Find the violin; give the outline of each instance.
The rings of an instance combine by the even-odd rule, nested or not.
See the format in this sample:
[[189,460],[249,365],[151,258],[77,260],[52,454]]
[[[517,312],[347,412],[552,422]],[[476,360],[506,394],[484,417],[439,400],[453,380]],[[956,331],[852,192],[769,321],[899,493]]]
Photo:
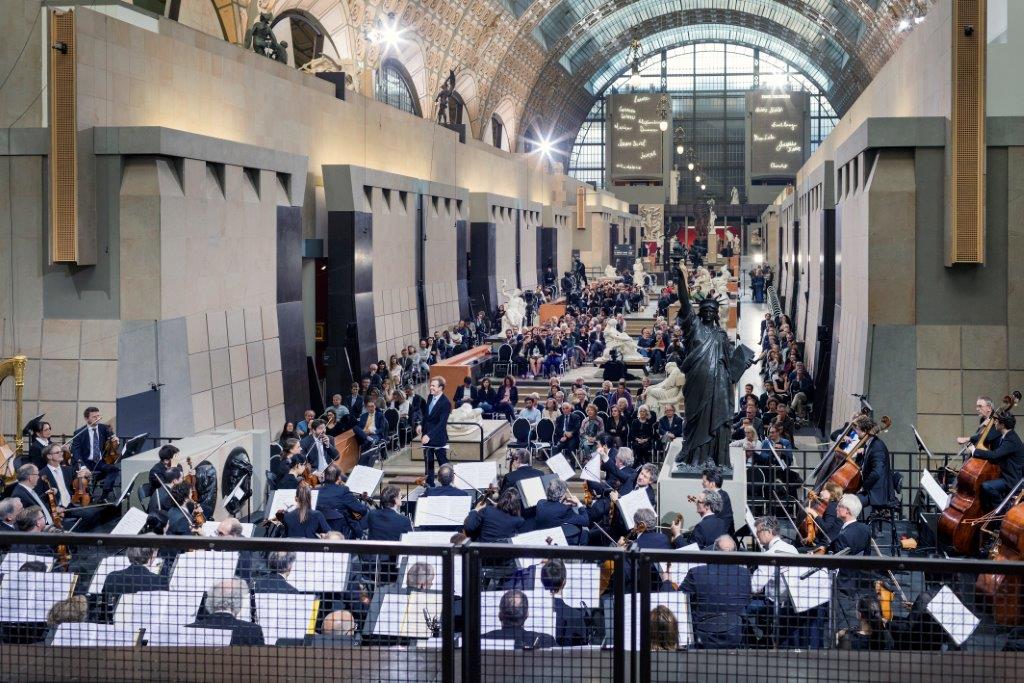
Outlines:
[[854,493],[861,488],[861,469],[855,458],[855,454],[866,445],[868,439],[888,430],[892,423],[889,416],[883,416],[878,425],[867,433],[861,436],[853,448],[849,450],[843,463],[829,476],[827,481],[835,484],[843,489],[847,493]]
[[200,529],[205,524],[207,520],[200,504],[193,502],[192,507],[192,512],[194,527],[194,529]]
[[320,475],[315,472],[309,464],[303,465],[303,470],[300,479],[306,483],[312,488],[315,488],[321,485],[321,480]]
[[191,488],[190,498],[194,503],[198,503],[198,496],[196,486],[196,478],[194,469],[190,457],[186,457],[186,473],[183,477],[183,481],[189,484]]
[[[815,517],[810,514],[805,514],[804,518],[801,522],[799,528],[804,544],[808,546],[812,546],[816,544],[817,534],[817,523]],[[818,518],[823,517],[827,509],[828,503],[813,491],[808,491],[808,508],[813,511]]]
[[[969,555],[976,553],[979,541],[978,526],[983,515],[981,497],[981,489],[984,482],[999,478],[1001,474],[1001,468],[994,462],[971,455],[963,465],[957,475],[955,491],[948,505],[938,520],[938,530],[940,537],[947,540],[958,553]],[[1021,392],[1015,390],[1012,395],[1004,396],[1002,409],[1008,410],[1015,406]],[[976,450],[983,447],[983,442],[994,419],[990,417],[982,430]]]
[[89,492],[89,475],[88,470],[83,469],[74,480],[72,486],[72,495],[71,500],[72,504],[79,506],[87,506],[91,504],[91,496]]
[[[1000,624],[1010,626],[1024,625],[1024,577],[998,574],[983,574],[978,577],[975,585],[977,592],[991,602],[994,620]],[[1024,557],[1024,492],[1020,492],[1003,518],[998,538],[988,558],[995,561],[1020,562]]]
[[108,465],[115,465],[120,458],[121,454],[119,451],[120,441],[116,435],[111,435],[105,444],[103,450],[103,462]]
[[[893,616],[892,603],[897,592],[904,608],[909,610],[912,606],[895,576],[891,570],[886,570],[890,584],[883,580],[878,580],[874,582],[874,586],[879,603],[882,616],[885,621],[891,621]],[[871,538],[871,544],[877,556],[881,557],[883,556],[876,542]]]
[[[63,530],[63,514],[58,505],[56,499],[56,491],[51,488],[46,493],[50,509],[54,527],[59,530]],[[61,566],[67,569],[71,558],[68,546],[64,545],[58,545],[55,550],[57,561]]]

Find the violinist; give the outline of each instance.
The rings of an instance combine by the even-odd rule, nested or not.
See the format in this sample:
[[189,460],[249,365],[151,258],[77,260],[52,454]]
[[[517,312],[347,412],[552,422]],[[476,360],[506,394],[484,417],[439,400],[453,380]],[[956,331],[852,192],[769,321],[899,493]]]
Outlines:
[[318,472],[323,470],[329,465],[337,460],[339,456],[331,438],[327,434],[327,427],[324,421],[319,419],[314,419],[309,424],[309,433],[300,442],[301,451],[306,457],[306,461]]
[[999,478],[983,482],[981,486],[983,508],[987,511],[996,508],[1024,476],[1024,445],[1015,430],[1016,417],[1002,408],[994,413],[994,425],[999,437],[998,446],[993,450],[972,449],[972,456],[990,461],[999,466],[1001,474]]
[[94,528],[101,513],[98,508],[83,509],[72,505],[72,495],[73,481],[76,477],[89,475],[89,471],[82,466],[73,474],[71,466],[63,466],[63,451],[60,445],[52,444],[45,449],[46,467],[40,470],[40,481],[35,490],[40,497],[45,496],[46,492],[52,489],[56,491],[55,497],[58,508],[58,513],[63,515],[66,520],[75,519],[80,520],[74,529],[77,531],[86,531]]
[[283,520],[286,536],[290,538],[300,538],[313,539],[332,531],[323,513],[312,508],[311,488],[305,482],[301,482],[297,485],[295,499],[296,507],[286,512]]
[[158,453],[158,462],[150,468],[148,476],[148,483],[153,496],[161,488],[160,483],[160,477],[161,473],[171,468],[174,457],[179,453],[179,449],[171,444],[168,444],[161,447]]
[[[957,443],[962,446],[969,444],[976,447],[987,422],[991,417],[994,411],[994,407],[993,400],[987,396],[979,396],[976,400],[975,409],[979,419],[979,426],[975,433],[969,437],[957,437]],[[994,450],[997,446],[1001,437],[997,430],[990,429],[985,438],[984,447],[990,450]]]
[[837,517],[837,508],[838,502],[843,495],[842,488],[831,482],[827,482],[818,497],[819,501],[825,505],[824,509],[821,513],[812,506],[805,507],[804,512],[815,520],[817,530],[824,533],[816,535],[817,542],[827,547],[829,540],[837,537],[843,522]]
[[[751,596],[751,577],[746,568],[740,565],[706,564],[695,567],[688,572],[679,590],[689,596],[694,633],[698,646],[704,649],[739,648],[743,641],[743,616]],[[713,540],[714,550],[721,552],[736,552],[737,545],[732,538],[724,534]]]
[[517,491],[516,484],[520,481],[531,478],[543,476],[543,472],[531,466],[530,461],[530,454],[528,450],[524,449],[517,449],[510,452],[508,456],[509,471],[502,480],[499,492],[501,495],[510,489]]
[[500,496],[496,505],[487,505],[486,501],[482,499],[474,509],[470,511],[464,523],[465,530],[469,537],[481,542],[489,542],[494,543],[507,542],[513,536],[523,532],[525,522],[521,513],[521,499],[517,489],[511,488],[504,491]]
[[[838,517],[842,524],[838,533],[833,536],[827,551],[834,553],[848,549],[850,555],[871,555],[871,531],[867,524],[856,521],[862,510],[860,498],[853,494],[845,494],[839,500],[836,508]],[[856,604],[859,593],[866,588],[867,577],[860,571],[840,569],[836,574],[835,584],[836,592],[837,616],[836,623],[841,627],[856,628],[859,624],[856,612]]]
[[276,489],[295,489],[303,478],[306,466],[306,460],[300,452],[290,455],[287,461],[288,470],[286,474],[278,479],[277,485]]
[[695,542],[701,550],[710,549],[717,538],[728,533],[728,525],[719,515],[722,510],[722,497],[720,492],[704,490],[694,501],[700,519],[690,532],[686,533],[682,532],[682,521],[673,521],[671,527],[673,547],[678,549]]
[[[864,446],[863,455],[857,459],[861,469],[861,489],[857,494],[863,507],[877,508],[882,507],[897,507],[899,503],[895,488],[895,481],[891,465],[890,454],[884,442],[877,436],[869,436]],[[877,429],[877,425],[869,415],[860,415],[853,422],[853,427],[860,438],[872,433]]]
[[108,439],[114,434],[109,426],[100,422],[101,418],[100,409],[91,405],[82,412],[86,423],[74,433],[71,440],[72,460],[73,465],[78,464],[85,465],[95,476],[102,486],[101,500],[105,498],[111,493],[120,470],[116,465],[108,465],[103,460],[103,451]]
[[[631,544],[633,548],[644,550],[670,550],[671,546],[667,537],[657,526],[658,521],[656,512],[646,508],[640,508],[633,515],[633,527],[624,538],[620,538],[618,543],[620,547],[629,548]],[[662,587],[663,578],[660,572],[660,566],[656,563],[651,563],[651,580],[652,590],[657,591]],[[625,579],[627,592],[635,592],[636,588],[633,584],[633,569],[631,563],[625,563]]]
[[601,457],[601,469],[606,473],[606,482],[612,488],[618,490],[627,487],[622,491],[623,495],[631,490],[637,473],[633,466],[634,460],[632,449],[623,447],[619,448],[615,447],[615,437],[607,432],[598,437],[596,453]]
[[18,468],[16,473],[17,483],[11,492],[10,497],[20,500],[24,510],[34,506],[41,509],[45,520],[45,525],[53,525],[53,519],[48,506],[37,492],[39,488],[40,478],[39,470],[35,465],[25,464]]
[[723,479],[721,472],[717,467],[707,467],[702,472],[702,486],[704,490],[711,491],[717,491],[722,496],[722,509],[718,516],[722,518],[731,529],[734,523],[733,510],[730,497],[726,491],[722,489]]
[[437,486],[425,488],[421,496],[426,497],[453,496],[467,496],[471,495],[469,492],[458,488],[454,485],[455,476],[454,467],[449,463],[445,463],[438,468],[437,477]]
[[565,530],[567,539],[570,545],[583,545],[583,534],[589,526],[589,518],[587,512],[576,496],[569,491],[566,483],[560,479],[553,479],[548,482],[545,492],[546,499],[538,502],[536,508],[536,513],[533,523],[534,529],[547,529],[555,527],[561,527]]
[[365,528],[365,520],[369,510],[368,506],[349,490],[341,480],[341,473],[337,466],[331,464],[323,472],[324,483],[320,486],[317,502],[317,509],[322,512],[329,525],[332,529],[341,533],[348,539],[356,539],[361,537]]
[[171,467],[159,472],[157,476],[162,483],[158,483],[149,499],[147,510],[148,514],[168,513],[174,506],[170,490],[173,490],[174,486],[182,482],[184,477],[181,467]]
[[380,507],[370,510],[368,516],[368,540],[400,542],[402,534],[413,531],[412,523],[409,519],[398,512],[401,502],[401,493],[399,487],[392,485],[388,485],[381,490],[380,499]]
[[170,488],[172,500],[172,505],[167,514],[168,522],[167,535],[193,535],[195,524],[187,506],[191,505],[191,497],[192,487],[187,482],[179,481]]
[[[765,554],[774,554],[795,555],[799,552],[794,546],[781,538],[778,519],[773,516],[764,516],[756,519],[753,531],[759,546]],[[759,564],[752,577],[752,592],[757,593],[764,592],[765,600],[770,603],[776,600],[775,568],[766,564]],[[785,595],[785,584],[780,587]]]

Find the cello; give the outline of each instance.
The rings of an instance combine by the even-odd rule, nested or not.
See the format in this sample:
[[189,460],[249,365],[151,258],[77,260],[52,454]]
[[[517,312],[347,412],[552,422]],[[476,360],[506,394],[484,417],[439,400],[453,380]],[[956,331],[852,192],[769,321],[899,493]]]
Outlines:
[[[991,601],[994,620],[1000,624],[1010,626],[1024,625],[1024,577],[998,574],[983,574],[978,577],[975,585],[977,592]],[[995,561],[1021,561],[1024,557],[1024,490],[1015,497],[1012,505],[1003,518],[998,539],[988,558]]]
[[[978,529],[979,519],[983,517],[981,498],[981,487],[984,482],[999,478],[1001,474],[1001,468],[993,462],[972,455],[962,466],[957,476],[956,487],[949,504],[938,519],[938,531],[940,536],[948,540],[954,549],[961,554],[968,555],[975,553],[978,545]],[[992,416],[987,420],[979,435],[979,444],[975,449],[987,450],[984,446],[984,440],[994,422],[995,411]],[[1016,400],[1021,395],[1018,390],[1011,395],[1004,396],[1002,409],[1009,410],[1016,404]]]

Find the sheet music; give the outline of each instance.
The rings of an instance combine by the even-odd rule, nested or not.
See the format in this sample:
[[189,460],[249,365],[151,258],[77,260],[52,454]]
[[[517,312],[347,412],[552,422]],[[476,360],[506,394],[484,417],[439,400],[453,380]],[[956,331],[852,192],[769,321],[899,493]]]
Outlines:
[[[201,535],[204,537],[216,537],[219,524],[219,522],[213,521],[208,521],[201,526]],[[241,523],[242,527],[242,536],[246,538],[250,538],[254,536],[255,524],[249,523]]]
[[935,479],[928,469],[926,469],[921,472],[920,483],[921,487],[932,501],[937,507],[939,511],[943,511],[948,507],[950,500],[950,495],[945,492],[941,486]]
[[415,638],[426,638],[433,637],[424,617],[424,609],[430,617],[440,617],[443,606],[441,593],[417,592],[407,593],[390,593],[384,596],[379,614],[373,626],[373,634]]
[[[556,623],[552,596],[545,590],[534,589],[529,591],[523,591],[527,599],[527,618],[524,626],[525,630],[548,634],[554,637],[556,633]],[[498,617],[500,600],[506,591],[485,591],[480,594],[480,633],[484,634],[502,628]]]
[[160,646],[175,647],[229,647],[233,632],[229,629],[187,628],[182,625],[169,627],[160,624],[156,624],[146,630],[143,638],[149,646],[154,647]]
[[550,457],[545,461],[549,468],[562,480],[567,482],[576,476],[575,471],[563,454],[557,454]]
[[159,627],[171,628],[185,625],[194,621],[204,594],[199,591],[144,591],[131,594],[122,595],[118,602],[114,616],[114,623],[127,626],[146,627],[148,632]]
[[782,578],[789,592],[795,612],[802,613],[829,601],[831,594],[831,577],[827,569],[819,569],[805,578],[800,578],[810,570],[806,567],[790,567],[785,568],[782,572]]
[[[667,572],[672,580],[678,585],[682,585],[688,572],[695,567],[703,566],[706,563],[694,563],[672,562],[668,564]],[[678,550],[687,552],[698,551],[700,549],[697,543],[691,543]]]
[[291,572],[285,580],[302,593],[320,593],[343,592],[347,589],[350,561],[350,557],[347,553],[310,552],[296,552],[296,559]]
[[47,571],[51,571],[55,560],[52,556],[40,556],[17,552],[8,552],[0,563],[0,574],[5,575],[18,572],[23,565],[28,562],[39,562],[43,563]]
[[138,638],[139,627],[93,623],[76,623],[60,623],[50,643],[51,646],[94,647],[127,647],[134,646]]
[[[87,592],[91,594],[100,594],[107,577],[111,572],[122,570],[128,567],[130,563],[126,555],[117,555],[105,558],[101,561],[92,578]],[[162,560],[156,559],[152,566],[145,567],[155,575],[158,575],[162,564]]]
[[110,532],[113,535],[137,535],[142,530],[146,523],[148,516],[145,511],[131,506]]
[[453,527],[461,527],[469,513],[472,504],[470,496],[429,496],[421,499],[417,502],[414,527],[432,526]]
[[[424,563],[430,565],[434,571],[434,581],[430,590],[442,590],[442,560],[441,556],[410,555],[401,557],[399,586],[404,589],[408,587],[408,571],[415,563]],[[463,593],[462,588],[462,566],[461,557],[455,556],[453,560],[454,573],[453,578],[455,595],[461,597]]]
[[[271,518],[280,510],[288,511],[296,507],[295,497],[296,489],[276,489],[274,493],[273,497],[269,505],[264,509],[264,513],[267,518]],[[310,491],[312,509],[316,509],[319,491],[320,490],[314,489]]]
[[655,511],[650,502],[649,497],[645,488],[638,488],[626,495],[619,497],[617,505],[627,529],[632,529],[634,525],[634,514],[637,510],[644,509]]
[[595,453],[595,455],[588,460],[581,471],[580,478],[585,481],[592,482],[601,482],[601,457]]
[[302,639],[306,634],[314,631],[316,619],[316,610],[320,602],[316,596],[307,594],[265,593],[256,593],[255,598],[257,620],[263,631],[264,638],[266,645],[274,645],[279,638],[289,638]]
[[980,622],[979,618],[972,613],[949,587],[944,585],[927,606],[927,610],[943,628],[959,647],[973,634]]
[[[560,526],[546,529],[536,530],[519,534],[511,537],[510,541],[513,545],[522,546],[533,545],[542,546],[549,545],[548,538],[551,541],[550,545],[559,546],[567,546],[568,542],[564,534],[564,530]],[[519,557],[515,559],[522,569],[538,562],[535,558],[523,557]]]
[[517,484],[524,503],[524,507],[529,508],[535,507],[538,502],[542,500],[546,500],[546,495],[542,478],[540,477],[531,477],[531,478],[520,480]]
[[0,588],[0,622],[46,622],[48,612],[53,605],[69,597],[76,575],[71,573],[22,572],[16,571],[4,575]]
[[497,482],[497,463],[493,461],[477,462],[453,463],[455,475],[454,486],[464,490],[471,490],[476,489],[480,491],[486,490],[489,486]]
[[381,480],[384,474],[383,470],[368,467],[361,465],[356,465],[347,477],[346,485],[350,491],[356,494],[361,494],[372,495],[375,491]]
[[[566,582],[562,591],[562,599],[569,607],[593,609],[600,605],[600,565],[590,562],[568,562],[564,564],[566,571]],[[538,565],[534,574],[535,580],[534,589],[543,590],[542,579],[543,563]]]
[[239,555],[238,551],[222,551],[200,550],[180,554],[177,558],[170,578],[169,589],[173,591],[208,591],[217,583],[234,577]]
[[414,531],[403,533],[400,539],[400,543],[405,544],[418,545],[451,545],[451,538],[454,533],[447,531]]
[[[654,610],[658,606],[666,606],[677,619],[678,627],[678,645],[680,649],[693,645],[694,641],[689,606],[688,595],[681,592],[652,592],[650,596],[650,609]],[[633,633],[639,634],[640,626],[639,618],[649,618],[649,615],[632,615],[633,603],[631,597],[628,593],[623,603],[624,609],[624,624],[633,624],[634,628],[624,627],[625,649],[637,649],[639,645],[639,639],[633,643]],[[606,622],[606,633],[613,633],[613,629],[608,627],[613,623],[612,610],[606,610],[605,616]],[[639,611],[641,595],[635,594],[635,603]]]
[[120,506],[132,491],[138,478],[143,473],[139,472],[125,485],[123,487],[120,495],[114,506]]

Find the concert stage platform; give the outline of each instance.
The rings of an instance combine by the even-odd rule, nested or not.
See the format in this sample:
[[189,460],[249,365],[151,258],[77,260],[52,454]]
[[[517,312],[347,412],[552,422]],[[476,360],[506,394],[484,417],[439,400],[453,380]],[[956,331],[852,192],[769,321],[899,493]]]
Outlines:
[[[484,419],[480,427],[473,427],[468,434],[460,436],[449,436],[450,448],[448,458],[452,461],[484,461],[502,449],[512,436],[510,424],[504,419],[490,420]],[[411,446],[411,460],[420,462],[424,460],[422,445],[414,440]]]

